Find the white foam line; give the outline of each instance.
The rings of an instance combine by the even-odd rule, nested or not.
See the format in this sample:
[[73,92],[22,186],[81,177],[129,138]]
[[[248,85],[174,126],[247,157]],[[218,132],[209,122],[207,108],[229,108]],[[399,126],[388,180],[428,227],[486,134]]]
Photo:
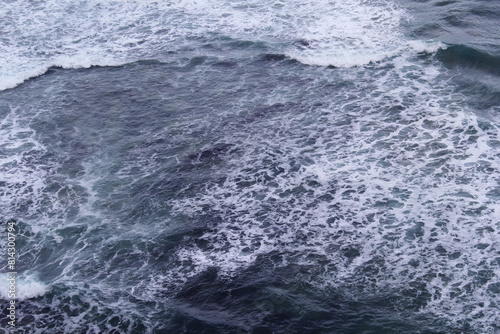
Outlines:
[[271,52],[283,53],[304,63],[313,65],[346,67],[363,65],[396,55],[406,46],[399,27],[400,21],[408,15],[391,1],[367,1],[314,0],[306,3],[296,0],[270,6],[268,2],[258,1],[236,3],[227,1],[182,1],[168,2],[146,1],[126,1],[118,3],[106,0],[95,0],[79,3],[52,0],[26,6],[19,0],[6,3],[0,9],[0,14],[4,19],[0,25],[5,43],[0,46],[0,91],[15,87],[27,79],[41,75],[50,67],[77,68],[87,68],[91,66],[115,66],[143,59],[167,60],[167,52],[193,46],[192,37],[206,38],[208,33],[238,39],[267,42]]

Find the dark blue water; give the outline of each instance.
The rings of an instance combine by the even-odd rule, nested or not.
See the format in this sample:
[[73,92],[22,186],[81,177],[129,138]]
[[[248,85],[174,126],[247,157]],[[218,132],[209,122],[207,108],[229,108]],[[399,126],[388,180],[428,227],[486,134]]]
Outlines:
[[[0,222],[14,221],[17,228],[17,333],[500,333],[500,221],[500,138],[498,114],[500,110],[500,5],[494,1],[359,1],[271,2],[118,2],[99,0],[78,2],[31,2],[7,1],[1,4],[0,119]],[[0,283],[0,305],[6,315],[8,283]],[[11,329],[5,316],[0,319],[4,332]],[[2,259],[2,278],[6,282],[7,262]],[[0,248],[6,254],[7,231]]]

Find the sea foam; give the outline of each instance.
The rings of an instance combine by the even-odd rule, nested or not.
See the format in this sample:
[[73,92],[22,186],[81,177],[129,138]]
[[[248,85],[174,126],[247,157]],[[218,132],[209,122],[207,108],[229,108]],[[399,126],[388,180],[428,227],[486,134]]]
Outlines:
[[[16,285],[15,300],[23,300],[37,297],[42,296],[50,290],[50,287],[39,280],[34,274],[26,275],[18,274],[20,275],[15,275],[16,281]],[[10,284],[8,280],[12,275],[6,274],[0,274],[0,297],[6,300],[10,300],[9,294],[9,290]]]
[[296,0],[271,4],[263,1],[240,2],[216,1],[178,1],[174,2],[138,1],[117,2],[101,0],[95,0],[79,3],[52,0],[25,5],[18,0],[5,3],[0,9],[2,36],[3,42],[0,46],[0,90],[13,88],[26,80],[43,74],[51,67],[76,68],[87,68],[91,66],[114,66],[145,59],[168,60],[172,53],[181,49],[197,49],[191,40],[225,37],[241,40],[255,40],[264,42],[272,53],[283,54],[309,65],[346,67],[364,65],[398,54],[405,44],[398,24],[407,14],[392,2],[378,1],[334,1],[318,0],[305,3]]

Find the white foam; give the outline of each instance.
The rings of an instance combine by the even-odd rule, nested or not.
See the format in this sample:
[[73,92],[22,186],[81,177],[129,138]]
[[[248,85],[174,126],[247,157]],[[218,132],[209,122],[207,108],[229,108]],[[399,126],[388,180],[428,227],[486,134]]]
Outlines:
[[414,41],[409,41],[408,44],[413,50],[419,53],[434,53],[438,51],[439,50],[445,50],[447,47],[447,45],[439,41],[425,40],[427,41],[419,40],[412,40]]
[[307,18],[300,18],[308,24],[295,27],[296,34],[299,39],[307,41],[308,45],[299,49],[295,48],[287,51],[287,54],[303,63],[313,65],[345,67],[357,66],[379,61],[399,53],[402,49],[403,40],[399,27],[401,19],[405,16],[405,12],[397,8],[390,2],[365,2],[325,1],[321,8],[308,8],[303,15]]
[[[40,75],[53,66],[68,68],[117,65],[142,59],[168,60],[168,52],[189,46],[199,49],[189,40],[195,37],[208,38],[210,34],[234,38],[267,42],[271,52],[283,53],[304,63],[315,65],[354,66],[380,60],[398,53],[404,45],[399,29],[399,22],[405,14],[391,2],[377,1],[346,1],[316,0],[305,3],[297,0],[270,4],[262,0],[249,2],[217,1],[193,1],[185,0],[172,2],[142,1],[122,1],[93,0],[82,3],[52,0],[24,5],[21,0],[6,2],[0,9],[2,37],[3,42],[0,46],[0,90],[12,88],[29,78]],[[305,41],[308,45],[303,45],[298,41]]]
[[[392,69],[354,69],[337,74],[354,86],[345,91],[341,88],[329,92],[330,104],[320,110],[316,108],[286,111],[261,121],[250,122],[240,138],[228,137],[222,141],[239,143],[239,152],[228,163],[224,183],[207,185],[207,190],[194,197],[171,202],[179,214],[190,216],[206,215],[206,207],[219,219],[202,237],[209,246],[205,248],[187,245],[175,253],[181,264],[164,275],[158,275],[151,287],[156,293],[168,284],[181,282],[211,267],[217,267],[221,275],[231,276],[272,252],[283,254],[283,263],[319,265],[316,257],[324,258],[328,266],[313,284],[351,288],[354,295],[374,294],[385,288],[402,291],[412,283],[423,283],[432,297],[422,311],[455,321],[477,314],[477,328],[485,328],[498,319],[498,308],[488,307],[497,297],[488,287],[500,281],[499,267],[492,262],[499,250],[498,227],[499,200],[488,194],[498,188],[500,161],[497,150],[487,144],[500,138],[497,123],[485,130],[479,118],[465,109],[464,96],[453,95],[448,83],[437,79],[443,69],[428,65],[424,67],[409,61],[401,50],[432,53],[445,46],[438,42],[404,41],[399,32],[399,21],[405,13],[390,2],[372,1],[290,1],[271,5],[260,1],[236,2],[182,1],[157,3],[153,1],[89,1],[77,5],[70,1],[47,1],[25,6],[18,0],[4,4],[1,9],[3,38],[9,41],[0,47],[0,89],[11,87],[54,66],[69,68],[117,64],[146,57],[157,57],[165,51],[189,44],[189,37],[206,37],[207,31],[234,38],[267,41],[269,51],[284,53],[307,64],[346,67],[366,64],[394,56]],[[27,180],[32,187],[10,187],[16,194],[3,194],[0,205],[7,207],[17,200],[39,199],[48,170],[39,164],[27,166],[21,163],[22,155],[14,151],[0,162],[13,165],[1,180],[17,185]],[[17,136],[18,132],[32,131],[26,124],[15,124],[17,115],[13,112],[3,121],[0,135],[7,149],[30,144],[43,155],[45,148],[31,136]],[[48,287],[29,277],[20,282],[20,296],[30,298],[44,294]],[[367,277],[362,271],[376,261],[379,270]],[[315,85],[293,94],[306,96]],[[481,270],[486,272],[487,282],[480,282]],[[346,256],[348,246],[355,250],[354,255]],[[67,259],[77,261],[73,253]],[[419,260],[417,267],[408,263]],[[39,224],[33,231],[43,231]]]
[[[411,53],[394,61],[394,69],[373,69],[374,77],[368,79],[365,69],[350,69],[346,76],[362,79],[355,101],[351,97],[352,89],[331,91],[332,104],[321,110],[291,110],[247,129],[241,154],[229,162],[224,183],[211,185],[196,198],[174,201],[175,210],[188,215],[204,214],[207,207],[221,220],[201,237],[210,247],[203,249],[188,246],[178,251],[178,258],[194,267],[183,275],[197,274],[209,267],[218,267],[220,275],[230,276],[253,265],[258,257],[274,253],[283,254],[277,266],[292,263],[321,267],[318,257],[327,263],[322,275],[317,275],[314,284],[336,287],[358,298],[387,291],[405,296],[405,291],[413,289],[411,284],[423,284],[430,298],[420,312],[454,322],[476,317],[472,325],[479,330],[486,330],[499,320],[497,307],[488,307],[496,298],[491,286],[500,282],[500,271],[494,261],[500,248],[498,240],[498,199],[488,194],[498,188],[499,155],[487,144],[500,138],[499,124],[487,123],[466,109],[465,97],[451,93],[454,89],[443,79],[439,65],[414,66]],[[179,279],[174,268],[167,279]],[[365,273],[369,268],[378,268],[375,272]],[[309,138],[315,138],[314,144],[307,143]],[[409,298],[407,304],[416,303]]]
[[[15,277],[16,278],[15,283],[16,288],[15,293],[15,301],[29,299],[37,297],[42,296],[49,291],[50,287],[45,284],[37,279],[36,275],[33,274],[27,275],[16,274]],[[0,276],[0,297],[6,300],[10,300],[13,299],[9,297],[9,293],[10,283],[8,280],[12,275],[2,273]]]
[[44,146],[34,138],[36,133],[17,114],[18,110],[12,110],[0,123],[0,138],[2,143],[3,153],[0,157],[0,180],[3,184],[0,194],[0,202],[4,215],[14,215],[14,212],[25,203],[33,203],[28,209],[28,213],[34,213],[36,210],[36,204],[41,200],[43,188],[45,187],[44,180],[47,173],[48,166],[41,164],[35,165],[26,162],[25,152],[29,151],[36,160],[38,158],[46,152]]

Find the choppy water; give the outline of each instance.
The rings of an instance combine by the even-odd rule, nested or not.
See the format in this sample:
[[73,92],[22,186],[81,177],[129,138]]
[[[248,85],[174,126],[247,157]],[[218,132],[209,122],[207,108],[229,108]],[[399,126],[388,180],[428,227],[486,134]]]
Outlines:
[[[29,1],[11,0],[0,3],[0,209],[2,224],[15,219],[18,229],[18,333],[500,333],[500,29],[500,3],[493,1],[270,1]],[[2,278],[0,306],[7,312],[7,282]],[[6,254],[6,231],[0,249]],[[7,262],[2,260],[2,273],[7,273]],[[2,317],[0,324],[6,329],[8,318]]]

